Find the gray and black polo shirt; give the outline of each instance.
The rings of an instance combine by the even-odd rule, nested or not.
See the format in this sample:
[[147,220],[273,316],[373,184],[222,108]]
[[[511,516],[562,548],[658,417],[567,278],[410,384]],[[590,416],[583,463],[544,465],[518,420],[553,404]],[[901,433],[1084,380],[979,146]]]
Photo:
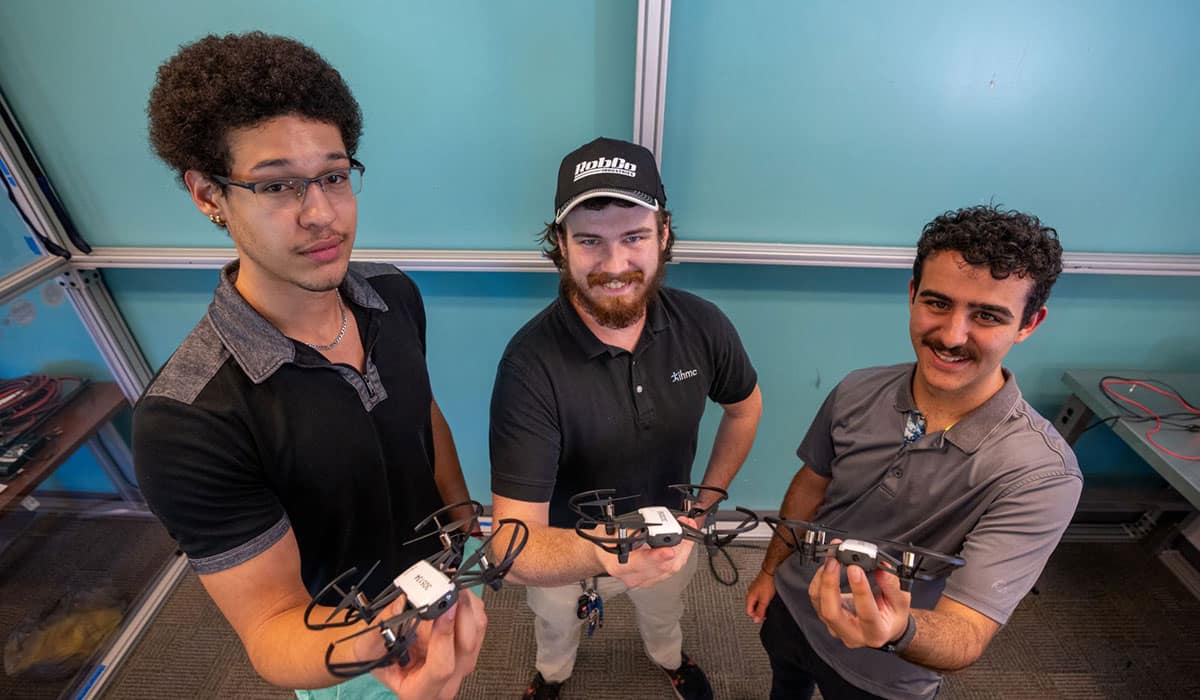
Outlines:
[[701,418],[708,398],[724,405],[746,400],[757,384],[757,375],[732,324],[715,305],[689,293],[664,287],[648,305],[645,327],[633,352],[604,344],[589,329],[563,294],[522,328],[509,343],[499,365],[491,403],[490,448],[494,493],[526,502],[550,502],[549,525],[571,528],[578,519],[566,503],[573,494],[592,489],[614,488],[622,495],[640,496],[623,504],[622,512],[646,505],[679,506],[679,495],[666,489],[669,484],[690,482]]
[[433,476],[434,454],[430,413],[432,396],[425,360],[425,314],[419,292],[412,280],[389,265],[353,263],[340,289],[358,323],[366,356],[365,372],[329,360],[305,345],[284,336],[243,299],[234,286],[238,267],[236,261],[224,269],[209,310],[160,371],[136,406],[133,429],[134,461],[141,489],[148,503],[199,573],[214,573],[241,564],[268,549],[291,528],[299,545],[303,582],[313,595],[352,565],[363,572],[377,561],[383,562],[365,589],[371,596],[412,562],[435,551],[438,543],[428,540],[405,548],[402,543],[414,537],[414,525],[442,504]]
[[[903,541],[965,558],[966,565],[935,582],[914,581],[912,607],[932,609],[942,594],[1002,624],[1034,584],[1073,515],[1082,487],[1082,476],[1073,452],[1057,431],[1024,400],[1011,373],[1004,369],[1005,385],[981,406],[947,430],[926,434],[911,391],[914,363],[853,371],[827,397],[796,453],[807,467],[831,480],[814,520],[857,536]],[[906,700],[931,697],[938,689],[940,674],[874,649],[849,649],[830,635],[812,607],[806,590],[817,566],[789,556],[776,574],[777,592],[805,634],[813,649],[848,682],[879,696]]]

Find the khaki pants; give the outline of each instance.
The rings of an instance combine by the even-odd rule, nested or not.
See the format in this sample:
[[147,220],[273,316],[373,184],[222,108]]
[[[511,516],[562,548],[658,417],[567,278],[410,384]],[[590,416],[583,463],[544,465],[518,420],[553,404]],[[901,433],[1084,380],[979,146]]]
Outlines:
[[[677,574],[650,588],[630,590],[617,579],[605,576],[598,579],[597,589],[605,603],[621,593],[627,593],[635,608],[638,627],[647,653],[654,662],[663,668],[674,669],[681,665],[682,632],[680,622],[684,608],[682,594],[696,569],[697,553],[694,547],[689,561]],[[576,613],[578,600],[583,591],[578,583],[546,588],[527,587],[527,601],[535,616],[535,634],[537,645],[536,668],[547,682],[564,682],[572,673],[584,621],[579,620]]]

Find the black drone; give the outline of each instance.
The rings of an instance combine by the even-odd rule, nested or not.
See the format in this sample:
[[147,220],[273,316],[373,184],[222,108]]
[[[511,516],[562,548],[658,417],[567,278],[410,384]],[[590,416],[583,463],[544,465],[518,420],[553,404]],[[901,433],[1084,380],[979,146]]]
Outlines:
[[[856,565],[868,572],[877,568],[894,574],[899,578],[901,590],[910,591],[914,580],[931,581],[941,577],[947,570],[963,566],[965,562],[962,558],[937,552],[910,544],[881,539],[854,537],[848,533],[816,523],[766,516],[764,520],[789,548],[797,552],[802,559],[816,562],[832,557],[845,566]],[[841,539],[833,544],[832,539]]]
[[[461,589],[486,584],[496,591],[501,588],[503,579],[527,542],[529,530],[523,521],[507,518],[494,523],[491,534],[483,538],[479,549],[464,559],[466,543],[472,536],[482,536],[477,524],[484,507],[476,501],[466,501],[441,508],[419,523],[415,531],[428,530],[405,545],[436,535],[443,546],[441,551],[410,566],[374,598],[368,598],[360,589],[379,565],[379,561],[347,589],[342,586],[355,579],[357,568],[351,568],[329,583],[306,608],[304,620],[307,627],[314,630],[353,626],[365,621],[368,626],[330,644],[325,655],[326,668],[335,676],[350,678],[394,662],[405,666],[409,661],[408,648],[416,640],[416,629],[421,620],[434,620],[454,605]],[[335,647],[374,631],[382,636],[385,652],[378,659],[351,662],[333,662]],[[336,594],[341,599],[324,620],[312,620],[319,602]],[[376,621],[381,612],[402,594],[407,597],[404,613]],[[497,542],[509,542],[502,554],[489,559],[490,544],[503,529],[511,531]],[[442,520],[452,509],[471,506],[472,516],[443,524]]]
[[[644,507],[620,515],[616,514],[615,503],[638,496],[615,497],[615,489],[602,489],[583,492],[571,497],[569,506],[581,517],[575,528],[578,534],[610,553],[616,554],[620,563],[627,563],[630,552],[644,543],[653,548],[677,546],[686,538],[709,547],[722,547],[737,536],[757,526],[758,516],[750,510],[740,507],[735,509],[746,517],[733,528],[717,530],[716,506],[729,497],[725,490],[712,486],[692,484],[675,484],[668,486],[682,495],[682,508],[677,510],[661,506]],[[717,500],[707,508],[700,508],[694,505],[703,491],[718,494]],[[678,521],[680,517],[692,518],[700,524],[697,528]],[[604,534],[597,533],[593,528],[603,525]]]

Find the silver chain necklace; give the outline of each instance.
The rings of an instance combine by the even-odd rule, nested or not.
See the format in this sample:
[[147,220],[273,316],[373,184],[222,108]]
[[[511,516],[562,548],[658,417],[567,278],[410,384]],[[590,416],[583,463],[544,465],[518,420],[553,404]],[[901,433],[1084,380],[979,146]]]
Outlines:
[[318,351],[326,351],[331,350],[337,346],[342,340],[346,332],[348,325],[348,316],[339,292],[335,290],[337,302],[341,315],[341,327],[335,338],[328,344],[322,345],[309,343],[301,340],[307,346]]

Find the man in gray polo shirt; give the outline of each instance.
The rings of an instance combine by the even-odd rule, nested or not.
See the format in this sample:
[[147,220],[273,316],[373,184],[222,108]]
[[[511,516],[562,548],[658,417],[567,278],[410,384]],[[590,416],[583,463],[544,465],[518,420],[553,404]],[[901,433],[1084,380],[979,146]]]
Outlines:
[[901,592],[897,577],[878,569],[869,576],[858,566],[804,563],[776,536],[748,593],[747,614],[763,624],[760,635],[773,666],[772,698],[807,698],[818,685],[824,698],[928,698],[937,693],[942,673],[972,664],[1034,583],[1073,515],[1083,482],[1075,457],[1058,432],[1023,399],[1014,376],[1000,365],[1011,346],[1028,338],[1046,317],[1045,301],[1063,263],[1056,232],[1031,215],[981,206],[945,213],[926,226],[918,246],[910,288],[910,332],[916,363],[852,371],[826,398],[797,452],[804,464],[791,483],[780,510],[781,517],[819,522],[864,538],[899,540],[962,557],[967,564],[935,582],[915,581],[911,593]]

